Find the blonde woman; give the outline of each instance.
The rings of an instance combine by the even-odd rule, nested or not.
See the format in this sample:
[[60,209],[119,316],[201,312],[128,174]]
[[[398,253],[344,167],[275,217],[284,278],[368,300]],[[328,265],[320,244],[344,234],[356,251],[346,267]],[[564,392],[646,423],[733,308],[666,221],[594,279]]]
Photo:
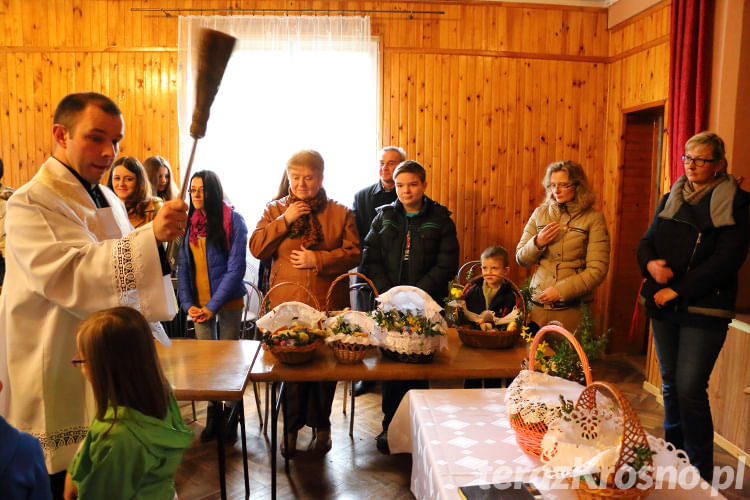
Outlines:
[[579,324],[581,315],[580,304],[591,301],[592,290],[601,283],[608,271],[610,247],[610,240],[605,219],[601,212],[593,208],[594,196],[582,167],[573,161],[560,161],[548,165],[543,182],[547,195],[545,201],[535,209],[526,225],[516,250],[516,260],[519,265],[526,267],[538,265],[531,282],[533,293],[530,319],[541,327],[553,320],[560,321],[566,329],[573,331]]

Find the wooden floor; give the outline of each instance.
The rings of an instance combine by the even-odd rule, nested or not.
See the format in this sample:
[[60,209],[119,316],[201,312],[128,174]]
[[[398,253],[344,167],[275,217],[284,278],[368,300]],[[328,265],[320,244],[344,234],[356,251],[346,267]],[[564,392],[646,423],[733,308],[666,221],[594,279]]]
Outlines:
[[[414,498],[410,492],[411,455],[405,454],[387,456],[377,452],[375,438],[381,429],[380,391],[358,396],[353,439],[348,436],[348,416],[342,413],[343,383],[339,383],[331,417],[333,448],[327,455],[320,457],[304,454],[291,461],[290,475],[283,473],[283,460],[279,455],[278,484],[278,499],[365,499],[376,498],[385,500]],[[196,403],[198,420],[189,425],[197,433],[193,445],[186,452],[176,478],[176,482],[180,500],[219,499],[218,470],[215,442],[203,443],[197,439],[205,421],[205,403]],[[629,399],[640,416],[644,428],[655,435],[664,437],[662,429],[663,409],[654,398],[642,389],[644,359],[624,358],[611,358],[594,363],[594,379],[613,381]],[[245,395],[245,407],[251,495],[252,499],[270,499],[270,441],[259,429],[259,422],[251,387]],[[226,447],[228,499],[244,499],[244,484],[240,442]],[[723,491],[728,498],[750,498],[750,468],[745,467],[744,490]],[[715,464],[736,467],[737,461],[715,445]],[[299,433],[298,449],[304,449],[312,438],[308,428]],[[190,403],[181,403],[183,416],[187,422],[192,421],[192,409]],[[462,381],[442,383],[433,387],[462,387]]]

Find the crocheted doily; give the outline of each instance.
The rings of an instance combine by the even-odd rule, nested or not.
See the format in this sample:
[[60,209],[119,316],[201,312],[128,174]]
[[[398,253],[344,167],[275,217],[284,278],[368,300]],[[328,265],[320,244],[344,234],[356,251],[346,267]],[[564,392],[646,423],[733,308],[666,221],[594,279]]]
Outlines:
[[[519,414],[526,423],[543,422],[548,425],[557,418],[561,404],[560,395],[574,405],[584,388],[584,387],[575,382],[543,373],[523,369],[510,385],[505,394],[505,404],[510,415]],[[596,395],[598,400],[601,395]]]
[[[324,340],[328,343],[339,341],[346,343],[377,346],[379,342],[372,334],[374,329],[379,328],[374,319],[367,313],[359,311],[345,311],[328,318],[324,323],[324,328],[329,332],[329,336]],[[367,336],[354,336],[349,334],[333,333],[333,329],[337,324],[340,318],[347,322],[351,328],[357,331],[364,332],[368,334]]]

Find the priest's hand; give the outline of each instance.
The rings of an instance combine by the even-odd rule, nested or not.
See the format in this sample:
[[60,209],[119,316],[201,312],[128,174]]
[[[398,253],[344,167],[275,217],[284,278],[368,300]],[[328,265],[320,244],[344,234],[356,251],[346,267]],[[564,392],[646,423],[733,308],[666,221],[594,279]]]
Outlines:
[[168,242],[173,240],[184,234],[186,226],[188,205],[182,200],[176,199],[165,202],[155,217],[152,225],[155,238],[158,243]]
[[72,477],[70,473],[66,473],[65,477],[63,498],[66,500],[74,500],[78,498],[78,491],[76,485],[72,481]]

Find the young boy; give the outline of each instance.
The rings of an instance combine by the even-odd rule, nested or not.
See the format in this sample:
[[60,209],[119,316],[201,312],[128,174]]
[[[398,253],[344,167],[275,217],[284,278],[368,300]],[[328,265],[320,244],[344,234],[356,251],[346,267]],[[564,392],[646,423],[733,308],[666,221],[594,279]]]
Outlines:
[[[362,267],[364,272],[373,282],[380,294],[397,285],[409,285],[418,287],[430,294],[438,304],[447,295],[449,282],[458,270],[459,246],[455,226],[448,209],[423,195],[427,185],[425,169],[417,162],[407,160],[398,165],[393,174],[398,199],[394,202],[379,208],[364,242]],[[428,388],[427,380],[384,381],[382,398],[383,422],[383,431],[377,438],[377,447],[381,452],[388,453],[387,430],[391,420],[402,398],[409,389]]]
[[[464,294],[467,309],[472,312],[478,314],[488,310],[494,312],[496,318],[500,318],[510,313],[517,304],[517,297],[511,285],[505,278],[510,270],[508,253],[502,246],[490,246],[481,253],[481,264],[482,276],[469,287]],[[466,379],[464,388],[481,388],[483,379]],[[501,387],[501,379],[484,379],[484,387]]]

